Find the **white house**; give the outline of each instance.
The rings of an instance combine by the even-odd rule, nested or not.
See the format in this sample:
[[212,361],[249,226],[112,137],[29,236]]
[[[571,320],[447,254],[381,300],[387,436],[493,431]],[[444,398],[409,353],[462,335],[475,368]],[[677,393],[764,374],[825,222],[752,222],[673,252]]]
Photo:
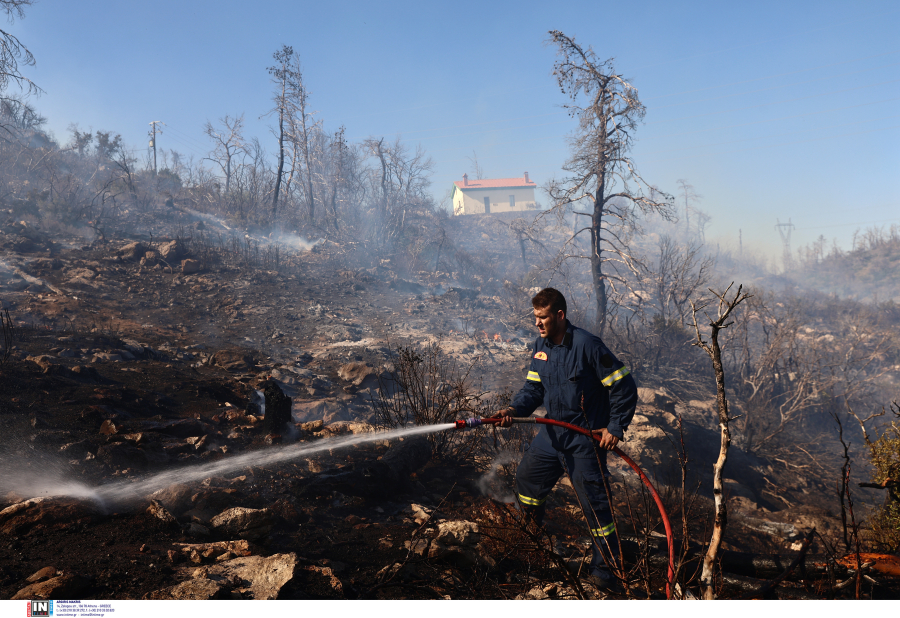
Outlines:
[[452,196],[454,215],[486,214],[502,212],[532,210],[536,208],[534,192],[537,183],[531,182],[527,171],[522,178],[511,178],[470,180],[465,173],[462,181],[455,181]]

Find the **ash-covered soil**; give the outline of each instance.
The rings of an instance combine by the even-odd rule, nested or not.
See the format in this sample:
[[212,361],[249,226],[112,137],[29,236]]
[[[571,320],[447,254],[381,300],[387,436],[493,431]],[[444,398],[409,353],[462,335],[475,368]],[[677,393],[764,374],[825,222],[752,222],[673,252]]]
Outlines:
[[[399,274],[389,262],[349,269],[329,242],[303,252],[229,259],[209,245],[174,237],[136,237],[88,244],[9,220],[0,234],[0,301],[13,320],[13,349],[0,371],[0,413],[3,473],[0,520],[0,598],[470,598],[599,598],[605,595],[564,572],[578,573],[589,543],[573,491],[562,481],[550,499],[548,551],[538,548],[507,502],[522,434],[484,430],[462,443],[463,453],[433,456],[426,436],[371,440],[341,448],[325,448],[351,436],[366,437],[380,422],[374,403],[394,397],[398,346],[437,343],[448,360],[469,371],[469,384],[487,410],[522,384],[532,337],[526,316],[504,296],[503,283],[474,275],[426,272]],[[828,541],[840,537],[828,448],[810,445],[808,462],[768,460],[733,448],[726,475],[731,517],[725,546],[729,551],[790,555],[813,526]],[[642,385],[640,409],[623,447],[656,481],[680,533],[682,508],[678,452],[684,443],[689,457],[686,486],[699,492],[683,506],[696,539],[708,537],[711,489],[707,478],[719,446],[710,399],[684,401],[660,384]],[[654,508],[625,464],[613,462],[615,500],[633,597],[664,595],[664,545]],[[258,393],[275,385],[292,399],[290,423],[273,428]],[[815,596],[822,591],[808,581],[782,583],[781,596]],[[266,464],[267,454],[320,446],[318,452]],[[879,572],[878,596],[891,596],[891,580]],[[766,578],[776,575],[754,567],[737,575]],[[818,536],[809,553],[820,557],[826,549]],[[744,594],[732,580],[724,595]],[[496,243],[485,229],[485,250]],[[162,474],[168,482],[150,486]]]

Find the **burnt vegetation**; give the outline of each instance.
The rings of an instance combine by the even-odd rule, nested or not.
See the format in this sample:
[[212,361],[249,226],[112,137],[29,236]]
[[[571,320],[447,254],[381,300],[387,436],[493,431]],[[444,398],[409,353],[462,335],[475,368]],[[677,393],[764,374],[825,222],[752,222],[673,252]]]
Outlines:
[[[452,217],[430,192],[432,161],[419,147],[377,136],[352,144],[317,113],[296,52],[286,45],[273,55],[272,136],[246,136],[241,109],[204,126],[210,153],[200,161],[160,148],[157,159],[129,148],[115,131],[73,128],[65,141],[48,134],[34,100],[10,93],[12,81],[37,92],[17,71],[32,60],[20,41],[2,33],[0,121],[0,417],[3,426],[0,596],[7,598],[603,598],[582,578],[591,546],[575,494],[565,480],[554,489],[543,529],[520,518],[511,489],[516,463],[533,430],[526,427],[382,438],[374,433],[494,414],[523,382],[532,338],[530,297],[548,284],[565,292],[572,322],[602,330],[605,341],[631,369],[641,387],[639,408],[622,448],[655,480],[675,528],[674,596],[714,598],[895,598],[899,590],[897,384],[900,356],[896,229],[867,231],[849,253],[815,244],[777,275],[760,258],[706,247],[700,197],[685,180],[670,196],[643,182],[626,155],[644,110],[632,85],[592,53],[558,31],[549,40],[560,51],[557,74],[579,124],[566,178],[549,183],[547,211]],[[628,598],[658,598],[665,595],[667,550],[660,517],[645,488],[623,464],[613,463],[613,495],[623,557],[616,570]],[[97,499],[97,489],[183,469],[208,470],[127,499]],[[267,465],[233,458],[318,446],[317,452]],[[290,421],[273,424],[271,402],[290,396]],[[745,284],[740,302],[717,293],[734,281]],[[0,7],[16,17],[30,3],[1,1]],[[725,323],[702,313],[721,301]],[[360,440],[343,448],[328,447],[352,436]]]

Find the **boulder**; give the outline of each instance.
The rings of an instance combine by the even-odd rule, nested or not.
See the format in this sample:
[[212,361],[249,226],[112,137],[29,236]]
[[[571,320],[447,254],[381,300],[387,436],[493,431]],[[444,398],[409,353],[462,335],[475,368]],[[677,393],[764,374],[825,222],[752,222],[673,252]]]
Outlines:
[[665,391],[661,389],[656,389],[640,387],[637,389],[639,402],[644,405],[654,407],[672,413],[675,411],[675,400]]
[[150,248],[142,242],[133,242],[125,245],[117,251],[117,255],[124,259],[133,260],[140,260]]
[[95,522],[103,516],[94,504],[69,498],[46,498],[40,497],[19,502],[0,511],[0,534],[16,535],[39,534],[55,530],[62,530],[81,525]]
[[326,424],[342,421],[352,420],[346,406],[340,402],[335,400],[319,399],[310,401],[301,401],[294,403],[292,411],[294,418],[299,422],[313,421],[321,418]]
[[353,434],[371,433],[375,431],[375,427],[365,422],[345,421],[338,421],[323,426],[323,431],[326,435],[335,436]]
[[210,523],[217,532],[228,536],[251,540],[255,540],[267,535],[274,525],[274,519],[269,509],[254,509],[243,507],[234,507],[223,512],[211,519]]
[[477,523],[462,520],[439,523],[435,539],[431,543],[428,549],[428,557],[432,559],[440,559],[450,561],[462,566],[474,566],[480,564],[490,566],[495,564],[494,560],[484,552],[479,543],[481,536]]
[[37,599],[65,599],[78,598],[82,592],[90,585],[90,580],[80,575],[74,574],[65,574],[48,580],[31,584],[19,590],[10,600]]
[[234,349],[225,349],[217,351],[211,359],[212,363],[224,369],[234,372],[246,372],[253,368],[256,363],[255,353],[251,351],[236,348]]
[[54,566],[48,566],[39,570],[27,578],[26,581],[30,583],[34,583],[48,580],[61,575]]
[[362,362],[352,362],[344,365],[339,368],[338,373],[339,377],[355,386],[359,387],[366,383],[370,386],[377,383],[377,378],[373,368],[366,363]]
[[253,556],[241,557],[192,570],[196,581],[207,581],[236,583],[233,590],[243,596],[259,600],[276,600],[282,589],[294,579],[298,570],[298,557],[293,553],[287,554],[275,554],[269,557]]
[[189,580],[167,588],[148,593],[144,598],[150,600],[201,600],[230,599],[231,595],[226,581],[216,581],[205,578],[198,578]]
[[201,265],[198,260],[190,259],[185,259],[182,263],[182,273],[186,275],[191,274],[198,273],[201,269]]
[[173,524],[178,523],[176,519],[158,500],[151,500],[151,505],[148,507],[147,512],[167,524]]
[[170,263],[181,259],[186,253],[186,248],[183,242],[177,239],[163,244],[159,248],[159,255],[165,260]]

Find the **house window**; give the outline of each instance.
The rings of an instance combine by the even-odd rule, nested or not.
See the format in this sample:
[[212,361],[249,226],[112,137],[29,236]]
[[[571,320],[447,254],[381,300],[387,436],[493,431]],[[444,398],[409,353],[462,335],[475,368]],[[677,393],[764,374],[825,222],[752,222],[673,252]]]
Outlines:
[[484,210],[485,214],[489,214],[490,212],[490,198],[486,196],[486,197],[483,198],[484,202]]
[[510,210],[514,210],[515,208],[515,196],[513,195],[509,195],[509,206]]

